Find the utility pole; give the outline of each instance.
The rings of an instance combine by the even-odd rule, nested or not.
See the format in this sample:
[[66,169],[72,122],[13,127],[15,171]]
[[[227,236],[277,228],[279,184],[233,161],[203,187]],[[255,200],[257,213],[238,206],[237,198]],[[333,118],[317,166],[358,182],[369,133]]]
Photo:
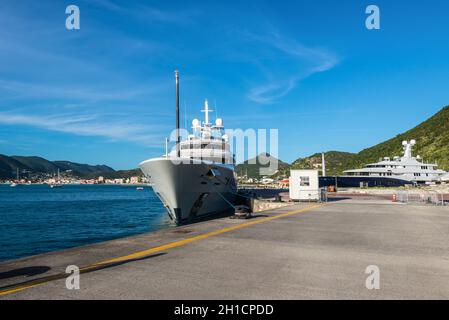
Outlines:
[[326,175],[326,169],[325,158],[325,154],[323,151],[322,156],[322,176],[325,177]]

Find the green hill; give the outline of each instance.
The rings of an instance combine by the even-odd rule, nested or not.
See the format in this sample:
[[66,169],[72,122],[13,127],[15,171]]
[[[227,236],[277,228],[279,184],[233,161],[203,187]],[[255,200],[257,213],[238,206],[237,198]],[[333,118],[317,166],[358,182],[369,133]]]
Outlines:
[[[260,169],[270,167],[265,163],[271,162],[269,163],[274,163],[274,161],[278,161],[278,165],[277,169],[269,171],[269,173],[262,176],[274,175],[280,173],[286,172],[290,165],[274,157],[267,153],[263,153],[258,156],[242,163],[236,166],[236,171],[238,176],[243,176],[247,175],[248,178],[259,178],[263,175],[260,175]],[[251,162],[255,162],[254,164]]]
[[22,169],[28,170],[36,172],[46,172],[44,173],[56,172],[58,168],[54,163],[43,158],[35,156],[28,156],[30,157],[22,156],[13,156],[10,158],[12,158],[17,161],[21,164]]
[[32,156],[8,156],[0,154],[0,179],[8,179],[15,178],[17,170],[18,168],[22,177],[24,173],[29,174],[54,174],[59,169],[61,172],[70,171],[74,176],[85,177],[90,174],[100,173],[112,173],[116,170],[104,165],[95,165],[81,164],[68,161],[50,161],[40,157]]
[[[326,170],[326,174],[331,176],[335,175],[339,175],[342,171],[347,169],[349,164],[354,163],[357,156],[357,154],[345,152],[334,151],[325,152]],[[317,153],[313,155],[308,157],[296,159],[291,165],[291,169],[317,169],[321,171],[322,167],[322,157],[321,153]]]
[[102,172],[111,173],[115,172],[115,170],[105,165],[92,165],[75,163],[68,161],[54,161],[55,165],[62,170],[70,170],[78,174],[79,175],[84,176],[89,174]]

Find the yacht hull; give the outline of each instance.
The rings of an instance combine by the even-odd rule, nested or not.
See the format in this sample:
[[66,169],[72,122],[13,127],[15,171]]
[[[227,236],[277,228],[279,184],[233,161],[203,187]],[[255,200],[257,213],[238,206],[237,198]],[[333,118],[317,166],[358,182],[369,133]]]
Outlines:
[[176,159],[168,158],[156,158],[142,162],[139,166],[147,178],[149,178],[155,192],[166,208],[170,217],[177,224],[184,224],[209,216],[233,211],[233,205],[237,192],[236,178],[233,165],[219,164],[201,161],[195,161],[195,163],[176,163]]
[[335,186],[343,188],[360,188],[361,186],[366,187],[399,187],[409,185],[413,185],[414,182],[406,180],[390,177],[359,176],[327,176],[323,177],[319,177],[319,187]]

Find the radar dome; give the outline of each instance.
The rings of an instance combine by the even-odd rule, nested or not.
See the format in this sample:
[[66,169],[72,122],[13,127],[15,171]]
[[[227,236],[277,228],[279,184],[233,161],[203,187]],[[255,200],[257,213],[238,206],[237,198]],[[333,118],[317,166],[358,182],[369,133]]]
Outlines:
[[404,140],[402,143],[403,146],[406,146],[408,144],[407,141]]
[[209,139],[211,137],[211,133],[207,131],[203,131],[205,132],[202,132],[202,138],[207,139]]
[[198,119],[194,119],[192,122],[192,126],[195,128],[199,127],[200,125],[200,121]]
[[221,127],[223,124],[223,120],[221,118],[217,118],[215,122],[216,126],[217,126]]
[[413,145],[417,144],[416,143],[416,139],[415,141],[414,139],[409,142]]

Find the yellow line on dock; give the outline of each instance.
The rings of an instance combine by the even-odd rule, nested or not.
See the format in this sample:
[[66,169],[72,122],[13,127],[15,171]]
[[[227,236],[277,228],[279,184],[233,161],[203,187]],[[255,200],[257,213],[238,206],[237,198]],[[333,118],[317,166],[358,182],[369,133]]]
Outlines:
[[[163,251],[185,245],[192,242],[204,239],[251,226],[257,224],[270,221],[281,218],[305,212],[321,207],[324,204],[319,204],[305,208],[280,214],[267,217],[247,222],[230,227],[225,228],[173,242],[123,256],[103,261],[81,268],[80,269],[80,273],[85,273],[93,271],[122,262],[124,262],[141,258]],[[26,283],[10,286],[0,291],[0,296],[11,294],[44,284],[52,281],[66,278],[68,275],[64,273],[60,273],[52,276],[45,277]]]

